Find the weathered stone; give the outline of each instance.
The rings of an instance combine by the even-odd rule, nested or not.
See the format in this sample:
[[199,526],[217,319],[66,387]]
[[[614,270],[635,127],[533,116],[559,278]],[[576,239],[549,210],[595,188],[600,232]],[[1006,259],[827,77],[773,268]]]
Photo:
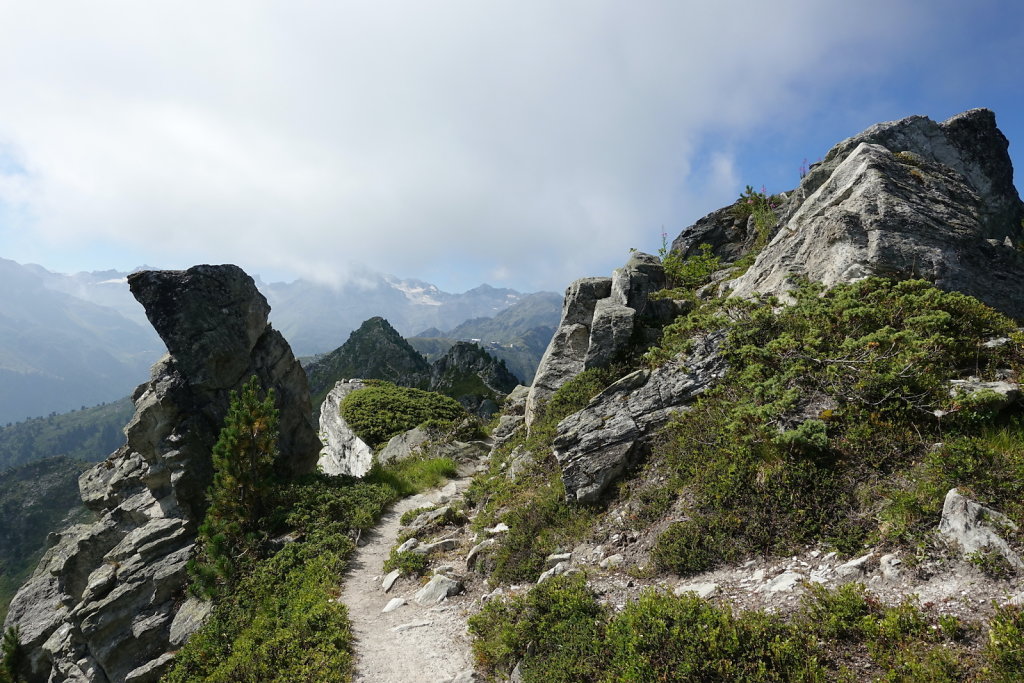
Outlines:
[[413,537],[408,539],[398,546],[396,550],[398,553],[411,551],[419,546],[419,540]]
[[590,329],[588,348],[584,360],[585,367],[598,367],[607,365],[628,348],[632,340],[636,310],[620,303],[609,297],[598,301],[595,307],[594,316]]
[[999,381],[981,381],[975,378],[959,380],[949,380],[950,396],[955,398],[960,397],[968,397],[984,393],[988,393],[1000,396],[999,409],[1007,408],[1021,399],[1021,389],[1019,384],[1015,382]]
[[489,538],[475,545],[469,552],[466,557],[466,561],[467,569],[474,570],[478,562],[487,550],[496,546],[497,542],[494,538]]
[[1024,316],[1024,255],[1004,243],[1021,243],[1024,208],[1011,182],[1012,172],[1005,142],[990,112],[975,109],[939,125],[921,116],[877,126],[836,146],[802,182],[784,209],[780,228],[749,270],[731,283],[734,295],[747,296],[759,293],[783,295],[793,286],[792,275],[802,276],[827,286],[875,275],[899,278],[924,278],[947,290],[967,293],[1013,317]]
[[491,436],[494,440],[496,445],[499,445],[514,435],[515,431],[525,423],[525,418],[521,415],[505,414],[500,416],[498,423],[492,431]]
[[977,552],[994,552],[1000,554],[1013,568],[1024,569],[1024,562],[1016,551],[1012,549],[1000,533],[1004,529],[1014,531],[1018,528],[1011,520],[1001,513],[981,505],[965,497],[955,488],[949,491],[945,498],[938,533],[950,544],[958,548],[965,555]]
[[388,613],[393,611],[407,604],[406,599],[398,597],[389,601],[386,606],[382,609],[382,613]]
[[532,452],[527,450],[522,446],[517,446],[510,454],[508,459],[505,464],[505,469],[506,475],[509,480],[514,482],[535,463]]
[[902,561],[893,553],[883,555],[880,559],[880,570],[883,580],[890,582],[894,582],[899,580],[901,575],[901,569]]
[[175,656],[174,653],[165,653],[165,654],[135,669],[127,674],[124,680],[125,683],[157,683],[170,668]]
[[540,403],[546,401],[563,383],[583,370],[585,357],[589,347],[590,327],[597,301],[611,295],[611,278],[598,278],[584,278],[573,282],[566,290],[561,321],[539,365],[526,402],[525,415],[528,427],[532,422]]
[[509,393],[504,402],[503,409],[506,414],[522,416],[525,412],[526,404],[530,391],[530,386],[522,385],[518,385]]
[[799,573],[792,571],[786,571],[770,580],[760,588],[760,592],[772,593],[789,592],[796,588],[805,577]]
[[686,228],[671,244],[671,250],[684,259],[697,255],[700,251],[700,246],[706,244],[710,246],[713,254],[718,257],[723,264],[730,264],[740,259],[753,248],[757,236],[757,232],[751,220],[737,218],[736,204],[711,212],[699,220],[693,225]]
[[323,473],[331,475],[349,475],[362,477],[371,469],[373,462],[373,451],[362,439],[357,436],[341,415],[341,404],[348,395],[367,386],[363,381],[356,379],[339,381],[327,395],[321,407],[319,422],[320,426],[320,436],[323,446],[319,454],[318,467]]
[[385,593],[389,592],[397,580],[401,575],[401,570],[395,569],[388,573],[384,578],[382,582],[382,588]]
[[572,553],[556,553],[547,556],[545,559],[546,566],[550,567],[562,562],[566,562],[570,561],[572,557]]
[[875,558],[875,554],[872,552],[856,558],[836,567],[835,574],[837,583],[844,583],[861,580],[866,576],[869,564]]
[[458,581],[452,579],[441,574],[436,574],[431,578],[429,582],[414,595],[414,601],[423,606],[429,606],[437,604],[447,597],[455,595],[462,591],[462,584]]
[[718,353],[722,335],[709,335],[698,340],[693,351],[685,361],[674,360],[654,370],[638,370],[617,381],[592,400],[586,408],[565,418],[559,423],[553,445],[555,455],[560,465],[568,499],[580,502],[596,501],[606,489],[633,461],[644,441],[674,413],[682,409],[725,373],[725,364]]
[[552,567],[542,573],[537,580],[537,584],[542,583],[550,578],[566,573],[570,568],[571,565],[567,562],[562,561],[556,564]]
[[174,617],[169,630],[169,644],[174,647],[181,647],[191,635],[201,628],[211,613],[214,606],[211,602],[189,597],[182,605]]
[[687,593],[693,593],[702,599],[706,599],[716,594],[720,591],[720,587],[718,583],[712,582],[700,582],[696,583],[691,583],[681,584],[676,587],[673,592],[677,596],[681,596]]
[[458,538],[447,538],[431,543],[420,544],[410,550],[415,553],[428,556],[432,554],[453,550],[458,547]]
[[613,569],[617,568],[623,564],[625,559],[622,554],[614,554],[603,559],[599,563],[599,567],[603,569]]
[[211,452],[227,412],[231,394],[255,374],[263,387],[275,390],[280,416],[280,473],[309,473],[316,462],[317,441],[310,414],[307,379],[283,338],[266,322],[269,308],[250,277],[235,266],[199,266],[185,271],[146,271],[129,276],[129,286],[171,352],[154,366],[150,380],[133,393],[136,411],[126,427],[127,444],[80,477],[83,502],[99,516],[95,524],[72,526],[57,535],[36,570],[11,603],[5,626],[17,626],[28,654],[28,680],[139,681],[156,679],[169,661],[164,655],[178,644],[171,642],[176,609],[184,595],[186,564],[195,541],[196,525],[206,508],[206,490],[212,478]]
[[611,298],[613,302],[634,310],[637,320],[653,322],[659,326],[671,321],[675,314],[675,308],[670,300],[656,299],[650,296],[668,285],[663,264],[658,257],[641,252],[633,252],[625,265],[613,272]]
[[378,454],[378,461],[382,464],[396,462],[413,457],[421,453],[424,446],[430,439],[430,434],[420,426],[393,436]]

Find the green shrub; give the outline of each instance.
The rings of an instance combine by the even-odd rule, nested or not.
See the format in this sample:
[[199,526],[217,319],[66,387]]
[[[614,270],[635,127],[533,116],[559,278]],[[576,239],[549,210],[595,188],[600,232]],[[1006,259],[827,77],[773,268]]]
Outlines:
[[1005,683],[1019,681],[1024,670],[1024,609],[1018,606],[998,607],[991,622],[987,641],[984,648],[985,663],[983,680]]
[[365,478],[366,481],[384,484],[393,489],[398,497],[413,495],[427,489],[439,486],[447,479],[454,478],[458,472],[457,464],[451,458],[445,457],[432,458],[425,454],[383,466],[375,464]]
[[383,572],[388,573],[396,569],[400,570],[401,574],[408,576],[421,576],[427,571],[428,567],[426,555],[410,551],[397,552],[397,548],[393,548],[389,556],[383,566]]
[[467,413],[457,401],[443,395],[418,389],[397,386],[384,382],[373,382],[367,387],[351,392],[343,401],[340,408],[341,415],[356,434],[374,449],[380,448],[392,437],[429,421],[435,427],[451,427],[467,417]]
[[431,511],[437,508],[436,504],[430,506],[420,507],[409,510],[403,513],[400,519],[400,524],[403,526],[408,526],[422,513]]
[[477,614],[469,619],[469,631],[475,638],[473,646],[478,665],[485,671],[508,674],[519,660],[524,661],[521,670],[524,681],[573,682],[599,680],[605,654],[601,648],[606,611],[598,602],[581,575],[555,577],[546,581],[524,595],[507,600],[492,600]]
[[[873,278],[829,289],[804,283],[793,292],[795,304],[780,308],[773,298],[752,301],[720,300],[709,302],[666,328],[661,349],[647,356],[653,362],[685,352],[693,336],[726,330],[722,352],[729,365],[728,376],[667,428],[654,452],[666,463],[676,487],[691,492],[697,504],[690,514],[706,528],[674,524],[656,548],[659,565],[685,572],[703,570],[731,556],[785,552],[800,544],[823,543],[849,553],[878,538],[914,541],[936,522],[946,490],[958,485],[977,492],[982,500],[1020,519],[1024,466],[1024,437],[1015,422],[998,432],[994,397],[950,397],[947,380],[969,373],[992,379],[1002,367],[1021,368],[1023,347],[1014,322],[968,296],[940,291],[925,281],[893,281]],[[1010,336],[1013,342],[992,348],[984,342],[996,336]],[[997,438],[1012,448],[994,448],[985,441]],[[935,411],[950,413],[940,420]]]
[[345,569],[345,560],[355,547],[354,537],[371,526],[396,495],[390,486],[343,477],[329,477],[317,474],[278,488],[275,508],[267,515],[268,527],[274,534],[290,531],[295,540],[271,557],[252,563],[231,591],[222,593],[209,620],[180,650],[166,681],[321,681],[326,670],[337,680],[349,680],[353,669],[353,640],[344,606],[335,601],[339,579]]
[[0,683],[13,683],[20,680],[20,671],[25,659],[25,651],[20,642],[20,634],[18,628],[12,626],[3,632],[2,642],[0,642]]
[[[887,608],[857,584],[832,591],[813,585],[796,612],[787,618],[755,610],[736,613],[690,594],[678,596],[649,588],[617,613],[602,606],[580,575],[551,578],[524,595],[491,601],[469,622],[478,666],[500,679],[519,663],[523,681],[734,681],[755,682],[859,680],[902,681],[970,681],[976,665],[956,638],[960,628],[954,617],[930,617],[910,602]],[[989,671],[1018,671],[1022,626],[1019,614],[1006,612],[990,640]]]
[[610,659],[601,680],[651,682],[666,680],[697,681],[725,680],[746,681],[826,681],[825,673],[814,653],[814,644],[803,632],[784,623],[781,619],[759,612],[746,612],[737,617],[727,608],[720,608],[691,594],[678,597],[649,589],[611,620],[604,649]]
[[663,238],[663,244],[659,253],[665,272],[667,283],[666,290],[656,294],[657,298],[691,298],[694,291],[709,282],[713,274],[721,268],[720,259],[713,253],[711,245],[703,243],[698,248],[698,252],[684,259],[680,254],[671,251],[665,243]]

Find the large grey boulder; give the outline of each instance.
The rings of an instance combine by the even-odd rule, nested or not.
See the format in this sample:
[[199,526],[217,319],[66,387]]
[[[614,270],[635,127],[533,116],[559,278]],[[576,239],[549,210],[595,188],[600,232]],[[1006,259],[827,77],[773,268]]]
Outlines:
[[397,462],[414,457],[422,453],[423,449],[430,440],[430,433],[421,427],[415,427],[412,429],[398,434],[391,438],[378,454],[378,461],[382,464]]
[[577,279],[566,289],[561,321],[540,362],[526,402],[525,413],[527,426],[532,423],[540,404],[548,399],[564,383],[585,369],[585,358],[589,348],[591,324],[597,302],[611,295],[611,277]]
[[1006,531],[1016,531],[1017,526],[1003,514],[979,504],[962,495],[957,488],[949,490],[944,500],[942,515],[938,529],[939,535],[966,555],[978,552],[993,552],[1001,556],[1015,569],[1024,569],[1024,562],[1019,555],[1007,542],[1003,536]]
[[666,287],[666,276],[659,258],[635,251],[623,267],[615,270],[611,278],[586,278],[573,282],[566,291],[561,322],[540,363],[527,399],[525,414],[527,428],[535,420],[539,406],[567,381],[586,369],[607,366],[632,348],[640,347],[654,340],[657,331],[677,314],[673,301],[652,299],[651,294]]
[[731,283],[733,295],[748,296],[759,293],[784,295],[793,285],[794,274],[829,286],[875,275],[899,278],[924,278],[947,290],[967,293],[1012,316],[1024,317],[1024,257],[1018,248],[1023,234],[1020,222],[1024,209],[1009,178],[1012,173],[1005,142],[988,110],[972,110],[939,125],[921,116],[879,125],[836,146],[793,193],[780,218],[781,227],[746,273]]
[[693,350],[685,360],[676,359],[653,370],[642,369],[625,376],[593,399],[586,408],[565,418],[559,423],[553,445],[554,453],[561,467],[568,501],[595,502],[607,488],[634,461],[646,439],[675,413],[682,410],[715,381],[724,375],[726,366],[718,351],[724,336],[715,333],[698,339]]
[[98,516],[94,523],[73,526],[61,532],[34,572],[12,601],[4,627],[18,626],[29,659],[25,676],[28,681],[154,681],[170,664],[169,653],[202,622],[195,614],[174,622],[179,605],[185,602],[186,564],[196,539],[196,528],[206,508],[205,492],[213,476],[210,454],[227,412],[230,394],[255,374],[264,388],[274,388],[280,413],[280,467],[282,474],[310,472],[316,462],[317,438],[312,422],[305,374],[284,340],[267,322],[268,305],[249,276],[235,266],[198,266],[185,271],[146,271],[129,276],[129,285],[171,353],[153,367],[152,378],[133,393],[136,411],[126,428],[127,444],[80,477],[82,500]]
[[319,419],[320,437],[323,447],[320,451],[317,466],[324,473],[330,475],[347,475],[362,477],[371,469],[373,462],[373,452],[369,445],[357,436],[341,415],[341,404],[348,395],[367,386],[361,379],[339,380],[327,395],[322,405]]

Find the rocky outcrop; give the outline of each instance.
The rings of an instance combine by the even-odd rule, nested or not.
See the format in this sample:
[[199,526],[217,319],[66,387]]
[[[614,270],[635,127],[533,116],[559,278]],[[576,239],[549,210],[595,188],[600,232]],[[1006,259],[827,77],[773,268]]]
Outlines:
[[1012,167],[1006,151],[1007,141],[996,127],[993,114],[986,110],[971,110],[940,124],[919,116],[879,125],[837,145],[804,179],[783,208],[778,231],[747,272],[731,283],[733,294],[746,297],[757,293],[784,294],[792,285],[793,275],[830,285],[875,275],[899,278],[925,278],[943,289],[967,293],[1014,317],[1024,317],[1024,259],[1020,249],[1024,208],[1012,183]]
[[735,204],[710,213],[682,232],[673,242],[671,246],[672,251],[680,255],[684,259],[697,254],[702,244],[708,244],[723,264],[733,263],[748,253],[754,246],[757,236],[757,231],[751,217],[739,218]]
[[185,567],[196,538],[196,527],[205,510],[205,492],[213,476],[210,454],[228,408],[230,394],[255,374],[265,388],[274,388],[280,413],[280,469],[283,473],[312,471],[319,446],[311,419],[306,377],[282,336],[267,323],[268,305],[249,276],[235,266],[197,266],[186,271],[146,271],[129,276],[129,285],[171,353],[155,364],[150,381],[140,386],[132,397],[137,410],[125,430],[128,444],[82,475],[79,484],[83,502],[97,515],[96,523],[76,525],[60,533],[30,578],[13,599],[5,625],[18,627],[29,659],[25,676],[28,681],[156,681],[173,659],[168,654],[202,619],[174,620],[178,605],[184,600]]
[[317,464],[319,470],[328,475],[347,475],[362,477],[371,469],[373,462],[373,452],[369,445],[357,436],[341,415],[341,405],[345,398],[352,392],[367,386],[362,380],[356,379],[339,381],[327,395],[321,407],[319,423],[322,446]]
[[611,278],[583,278],[572,283],[566,290],[561,322],[541,361],[528,397],[525,411],[526,425],[532,424],[540,404],[548,399],[564,383],[586,369],[608,365],[632,347],[638,347],[653,339],[658,329],[675,315],[675,304],[669,300],[654,300],[649,295],[667,286],[664,270],[658,258],[647,254],[634,252],[624,267],[616,270]]
[[945,498],[938,533],[948,543],[965,555],[976,553],[994,553],[1004,558],[1007,563],[1016,570],[1024,569],[1024,562],[1016,551],[1012,549],[1003,536],[1008,532],[1015,532],[1018,528],[1008,517],[996,511],[981,505],[962,495],[957,488],[949,490]]
[[378,454],[378,459],[381,464],[401,461],[415,456],[422,452],[423,447],[430,441],[430,435],[428,431],[420,426],[393,436]]
[[319,403],[338,381],[355,378],[384,380],[402,386],[426,388],[430,375],[430,365],[383,317],[373,317],[363,322],[358,329],[353,331],[343,345],[308,364],[306,368],[315,405]]
[[507,368],[504,362],[493,357],[475,343],[457,342],[430,367],[429,390],[450,396],[460,402],[468,411],[488,420],[498,409],[498,402],[519,385],[519,381]]
[[586,408],[563,419],[558,426],[552,449],[560,465],[568,501],[595,502],[607,487],[633,463],[647,437],[667,422],[670,416],[690,403],[725,372],[725,363],[718,353],[723,335],[708,335],[696,341],[695,348],[685,360],[674,360],[653,370],[641,369],[627,375],[607,388],[592,400]]

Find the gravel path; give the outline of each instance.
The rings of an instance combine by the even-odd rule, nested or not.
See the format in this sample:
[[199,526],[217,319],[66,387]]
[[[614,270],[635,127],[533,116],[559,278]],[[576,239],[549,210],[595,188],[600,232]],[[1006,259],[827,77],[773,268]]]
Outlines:
[[[437,683],[458,680],[471,680],[472,660],[469,638],[466,633],[465,599],[455,598],[430,608],[417,605],[412,598],[421,585],[420,579],[400,578],[387,594],[382,589],[383,565],[396,541],[400,530],[399,520],[405,511],[436,503],[442,494],[439,489],[399,501],[385,514],[372,532],[362,538],[366,544],[356,550],[345,580],[341,600],[348,608],[356,643],[356,674],[354,680],[369,683]],[[405,598],[408,603],[389,613],[381,613],[387,602],[397,597]],[[469,478],[455,481],[460,490],[469,484]]]

